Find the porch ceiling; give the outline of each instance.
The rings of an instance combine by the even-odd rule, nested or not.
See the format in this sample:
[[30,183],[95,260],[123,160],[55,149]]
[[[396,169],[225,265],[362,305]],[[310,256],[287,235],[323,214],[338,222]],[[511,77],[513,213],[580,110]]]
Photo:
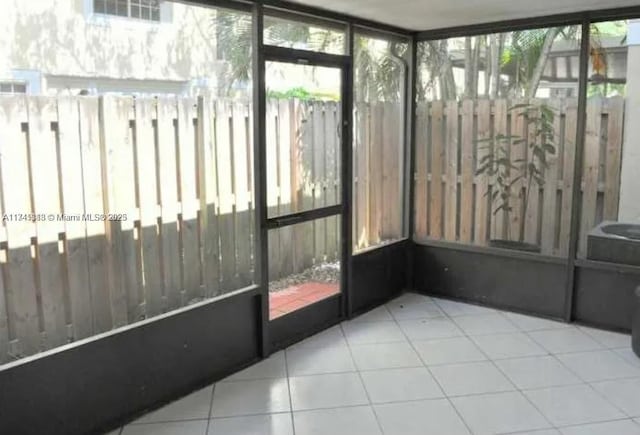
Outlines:
[[636,6],[640,6],[640,0],[538,0],[534,1],[528,0],[293,0],[294,2],[368,19],[395,26],[412,30],[427,30],[523,18],[578,12],[597,9]]

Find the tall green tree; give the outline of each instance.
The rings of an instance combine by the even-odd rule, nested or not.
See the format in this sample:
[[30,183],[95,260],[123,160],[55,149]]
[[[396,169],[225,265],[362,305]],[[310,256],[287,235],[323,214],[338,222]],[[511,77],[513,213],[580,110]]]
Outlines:
[[251,76],[252,66],[252,16],[245,14],[221,9],[212,12],[212,17],[210,25],[210,34],[215,35],[218,59],[226,61],[227,68],[220,70],[218,74],[219,94],[223,96],[231,96],[233,88],[239,82],[248,82]]
[[[220,9],[212,12],[211,27],[211,34],[216,36],[218,59],[225,61],[227,68],[221,69],[218,78],[220,85],[220,94],[230,97],[236,84],[249,81],[251,76],[252,62],[251,52],[252,48],[252,19],[251,15]],[[265,42],[269,44],[294,48],[299,46],[308,47],[323,51],[339,43],[339,39],[345,37],[337,32],[329,30],[325,31],[313,28],[308,25],[271,17],[265,17],[264,24],[264,34]]]
[[403,97],[406,68],[405,56],[408,49],[407,43],[396,41],[384,41],[366,37],[356,36],[354,45],[355,57],[354,66],[355,98],[357,102],[371,102],[378,101],[399,102]]
[[[398,41],[381,41],[365,37],[357,37],[355,43],[355,67],[356,99],[363,101],[397,101],[401,98],[406,65],[403,60],[408,51],[408,44]],[[219,83],[221,83],[221,94],[228,96],[232,94],[234,85],[250,80],[251,73],[251,40],[252,24],[250,15],[220,9],[212,14],[211,32],[216,35],[218,55],[228,66],[219,73]],[[327,51],[337,46],[344,41],[344,34],[328,29],[315,28],[311,26],[270,17],[265,17],[265,42],[276,45],[294,48],[299,47],[311,47],[316,50]]]

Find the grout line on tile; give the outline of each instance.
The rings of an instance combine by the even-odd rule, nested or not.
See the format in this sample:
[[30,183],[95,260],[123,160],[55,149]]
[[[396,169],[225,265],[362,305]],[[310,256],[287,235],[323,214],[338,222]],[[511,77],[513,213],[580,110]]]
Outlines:
[[[558,357],[558,355],[578,353],[583,353],[603,351],[607,350],[610,351],[612,350],[605,347],[586,332],[582,331],[576,326],[572,324],[571,328],[581,332],[594,341],[601,348],[588,351],[580,351],[560,353],[554,353],[550,351],[533,337],[529,333],[537,331],[522,331],[526,336],[541,347],[563,367],[576,376],[582,382],[574,384],[555,387],[549,387],[521,390],[501,369],[491,357],[489,361],[515,386],[517,390],[540,414],[553,428],[558,429],[547,417],[529,398],[523,391],[532,391],[573,386],[586,385],[607,403],[619,411],[624,415],[628,415],[620,409],[620,408],[609,401],[591,385],[562,362]],[[511,323],[518,329],[514,322],[506,316],[503,310],[496,311],[504,318]],[[472,337],[467,335],[466,331],[462,330],[466,337],[475,343]],[[488,355],[480,348],[479,350],[488,357]],[[560,330],[571,329],[566,327]],[[497,334],[488,334],[491,335],[499,335]]]
[[[468,332],[458,325],[466,338],[476,345],[478,349],[496,369],[500,373],[505,377],[505,378],[515,389],[543,418],[549,425],[550,428],[556,428],[547,417],[519,388],[501,369],[495,362],[481,347],[476,344],[475,340],[466,333]],[[496,313],[503,318],[513,326],[515,327],[516,331],[520,330],[515,323],[505,315],[503,311],[496,309]],[[537,344],[546,351],[546,349],[538,343],[534,341]],[[492,336],[497,334],[488,334]],[[452,318],[451,320],[455,322]]]
[[[189,422],[206,421],[206,418],[189,418],[187,419],[171,419],[159,421],[141,422],[133,422],[128,424],[127,426],[145,426],[163,424],[172,423]],[[146,414],[147,415],[151,413]]]
[[[358,367],[351,348],[351,345],[347,339],[347,347],[351,358],[353,362],[357,372],[363,389],[367,398],[368,403],[374,415],[375,420],[377,425],[380,430],[380,433],[383,434],[384,432],[376,411],[365,383],[360,370]],[[346,334],[342,328],[342,324],[340,325],[342,333],[345,335],[346,340]],[[394,319],[393,322],[397,324]]]
[[[630,418],[634,418],[630,416],[624,410],[611,401],[606,397],[591,384],[587,382],[584,383],[599,397],[602,398],[605,402],[609,404],[617,410],[621,412],[621,414],[626,416]],[[617,380],[621,380],[619,379],[614,379]]]
[[219,420],[232,419],[240,417],[261,416],[279,415],[290,414],[292,413],[289,411],[276,411],[278,412],[262,413],[246,414],[230,416],[218,417],[211,416],[211,420]]
[[212,386],[211,396],[210,401],[209,411],[207,425],[205,435],[208,435],[211,423],[213,410],[213,403],[215,391],[217,385],[215,382]]
[[575,424],[558,426],[557,429],[560,429],[578,427],[584,426],[593,425],[616,422],[629,421],[633,422],[633,419],[628,417],[624,417],[626,418],[610,419],[604,420],[586,423]]
[[[638,379],[638,376],[625,377],[591,382],[584,381],[575,371],[568,367],[560,360],[559,355],[605,351],[613,352],[626,362],[629,362],[615,351],[626,347],[606,347],[587,332],[581,330],[575,326],[539,329],[529,331],[521,328],[506,315],[507,311],[497,310],[491,312],[466,315],[472,317],[490,314],[499,315],[515,327],[516,331],[470,335],[458,325],[455,319],[463,316],[451,316],[432,298],[428,298],[429,303],[435,304],[443,314],[437,317],[427,317],[412,319],[397,319],[385,304],[381,306],[392,316],[389,320],[360,321],[359,324],[385,323],[394,323],[400,330],[405,341],[385,341],[370,343],[352,343],[345,332],[345,326],[350,322],[343,322],[337,325],[344,342],[337,347],[346,347],[355,367],[355,371],[346,371],[327,373],[325,374],[350,374],[357,373],[368,400],[368,405],[372,410],[379,428],[382,432],[382,426],[375,409],[376,405],[417,402],[446,399],[452,407],[469,432],[474,433],[453,403],[451,398],[467,397],[496,394],[503,394],[507,392],[476,393],[460,395],[448,395],[432,372],[430,367],[449,366],[453,363],[439,364],[427,364],[415,347],[415,343],[452,340],[463,338],[471,341],[486,358],[485,362],[490,362],[507,380],[527,401],[544,419],[552,428],[581,426],[591,424],[630,420],[635,424],[640,424],[640,420],[630,416],[622,418],[591,423],[561,426],[554,426],[547,417],[529,398],[524,392],[556,388],[586,385],[599,397],[622,414],[629,415],[606,398],[593,386],[597,383],[630,379]],[[363,377],[363,373],[379,371],[415,368],[418,367],[427,369],[443,396],[423,399],[415,399],[373,403]],[[520,389],[495,361],[504,361],[546,357],[550,356],[563,367],[575,375],[580,382],[562,385]],[[414,350],[423,366],[375,368],[362,370],[356,366],[352,347],[381,345],[406,342]],[[476,342],[474,337],[497,336],[522,333],[545,350],[546,354],[492,359]],[[571,328],[578,330],[593,340],[600,347],[596,349],[556,353],[549,351],[531,335],[538,331],[569,330]],[[401,322],[408,321],[424,320],[427,327],[430,320],[444,320],[452,322],[461,331],[459,336],[411,340],[401,326]],[[363,405],[351,405],[315,408],[294,411],[293,407],[290,382],[291,378],[320,376],[324,373],[290,376],[287,355],[288,348],[283,353],[290,409],[287,413],[290,417],[294,435],[296,431],[295,426],[294,413],[311,411],[362,407]],[[206,428],[208,435],[213,420],[242,417],[285,414],[285,412],[246,414],[222,417],[213,417],[214,396],[217,383],[212,386],[209,410]],[[261,378],[232,380],[223,382],[249,382],[259,380],[284,379],[280,377],[265,377]],[[311,345],[309,349],[325,349],[337,346],[329,345]],[[183,421],[202,421],[203,419],[165,421],[161,423],[173,423]],[[116,432],[121,435],[125,427],[123,426]],[[157,422],[134,424],[159,424]],[[519,432],[509,432],[514,435]],[[414,304],[409,301],[408,306]]]
[[[346,408],[353,408],[372,407],[372,404],[364,404],[359,404],[335,406],[334,406],[315,408],[309,408],[297,410],[292,412],[293,414],[300,413],[316,411],[331,410],[338,410]],[[260,414],[263,415],[265,414]]]
[[246,383],[256,381],[277,380],[283,380],[287,378],[284,376],[279,376],[277,377],[258,377],[247,379],[241,379],[227,380],[219,381],[218,383],[230,384],[231,383]]
[[287,386],[289,402],[289,411],[291,422],[293,435],[296,434],[294,418],[293,417],[293,407],[291,390],[290,379],[288,364],[288,358],[287,351],[285,348],[283,355],[285,367],[285,373],[287,381]]
[[[474,434],[467,422],[460,413],[453,403],[449,397],[441,384],[435,376],[429,367],[422,358],[421,354],[418,352],[413,343],[406,334],[405,331],[400,328],[402,332],[405,336],[414,352],[418,355],[418,357],[428,371],[430,375],[438,387],[441,391],[445,399],[449,404],[452,408],[469,433],[470,434]],[[439,307],[445,316],[447,318],[451,319],[445,311],[440,307]],[[399,323],[397,327],[400,327]]]

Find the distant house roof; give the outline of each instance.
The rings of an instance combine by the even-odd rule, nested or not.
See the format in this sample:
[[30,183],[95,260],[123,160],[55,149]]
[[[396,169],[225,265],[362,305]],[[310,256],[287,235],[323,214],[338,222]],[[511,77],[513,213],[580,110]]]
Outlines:
[[[577,82],[579,74],[579,58],[580,44],[579,40],[557,40],[553,46],[542,78],[542,82],[562,83]],[[609,83],[626,83],[627,57],[628,48],[625,38],[608,36],[599,39],[599,46],[606,51],[606,68],[605,81]],[[465,68],[465,54],[463,49],[455,49],[450,51],[450,56],[454,67]],[[486,67],[485,51],[480,52],[479,69],[483,71]],[[510,74],[509,67],[503,67],[502,74]]]

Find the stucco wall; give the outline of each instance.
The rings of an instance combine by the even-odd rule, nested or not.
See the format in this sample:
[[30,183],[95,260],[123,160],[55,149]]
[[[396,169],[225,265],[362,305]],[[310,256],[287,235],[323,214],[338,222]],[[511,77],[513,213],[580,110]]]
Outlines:
[[163,2],[163,17],[170,17],[166,22],[156,23],[140,20],[92,14],[92,0],[3,0],[0,18],[0,77],[10,76],[10,71],[17,69],[41,71],[44,75],[95,77],[124,79],[176,81],[200,80],[214,87],[217,73],[222,63],[216,60],[215,32],[212,23],[215,13],[215,9],[169,2]]

